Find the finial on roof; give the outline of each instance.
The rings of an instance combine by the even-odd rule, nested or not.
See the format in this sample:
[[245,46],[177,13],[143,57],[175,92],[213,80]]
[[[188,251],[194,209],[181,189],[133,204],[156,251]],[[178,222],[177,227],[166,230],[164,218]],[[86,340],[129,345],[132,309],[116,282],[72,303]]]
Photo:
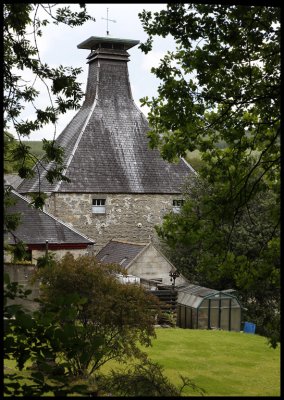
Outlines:
[[116,23],[116,20],[109,19],[108,16],[108,10],[109,10],[107,7],[107,18],[102,17],[102,19],[106,20],[107,22],[107,33],[106,31],[108,37],[109,34],[108,25],[109,20],[110,21]]

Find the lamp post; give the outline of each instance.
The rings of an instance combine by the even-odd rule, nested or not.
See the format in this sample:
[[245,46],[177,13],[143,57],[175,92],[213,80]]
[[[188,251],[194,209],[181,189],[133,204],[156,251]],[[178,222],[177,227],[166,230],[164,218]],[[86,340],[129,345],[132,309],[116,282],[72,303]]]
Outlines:
[[175,286],[175,282],[176,278],[180,276],[179,272],[175,270],[171,270],[173,271],[170,271],[169,275],[171,279],[170,279],[172,283],[172,288],[176,287]]

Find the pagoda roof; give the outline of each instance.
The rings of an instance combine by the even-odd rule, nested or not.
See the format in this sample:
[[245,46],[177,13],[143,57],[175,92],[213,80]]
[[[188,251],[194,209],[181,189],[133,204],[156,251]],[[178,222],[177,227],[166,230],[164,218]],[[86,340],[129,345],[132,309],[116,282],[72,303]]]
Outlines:
[[140,40],[124,39],[108,37],[104,37],[92,36],[87,39],[79,44],[76,48],[83,49],[91,49],[95,48],[99,45],[109,44],[122,45],[124,50],[127,50],[140,43]]
[[[128,52],[124,49],[110,48],[105,49],[99,48],[92,51],[89,63],[89,73],[85,101],[81,108],[57,139],[57,144],[63,147],[65,154],[64,158],[65,174],[72,182],[61,181],[51,184],[45,178],[47,171],[53,167],[53,163],[37,165],[34,178],[24,180],[18,188],[19,193],[38,192],[40,179],[40,190],[44,192],[122,193],[180,194],[186,178],[195,174],[194,170],[185,160],[180,159],[175,163],[170,163],[164,160],[157,149],[150,149],[148,136],[149,126],[147,119],[135,104],[132,96],[127,66]],[[119,39],[91,37],[79,45],[83,48],[91,48],[95,42],[111,42],[135,45],[139,41]]]

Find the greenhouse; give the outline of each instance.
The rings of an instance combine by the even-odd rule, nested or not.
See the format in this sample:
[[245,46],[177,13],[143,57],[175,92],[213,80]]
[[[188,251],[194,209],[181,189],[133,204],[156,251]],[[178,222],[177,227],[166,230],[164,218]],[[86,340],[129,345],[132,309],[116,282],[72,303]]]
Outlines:
[[230,290],[219,291],[195,285],[189,285],[185,287],[176,288],[178,292],[177,303],[177,326],[182,328],[197,329],[219,329],[231,331],[240,331],[241,325],[241,305],[236,296],[232,295],[233,290],[229,289]]

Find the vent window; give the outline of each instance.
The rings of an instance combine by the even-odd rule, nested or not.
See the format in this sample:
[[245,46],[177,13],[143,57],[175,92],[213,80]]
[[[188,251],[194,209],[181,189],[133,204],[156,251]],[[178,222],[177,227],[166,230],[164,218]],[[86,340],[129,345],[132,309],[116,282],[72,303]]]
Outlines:
[[173,212],[175,213],[179,213],[181,208],[184,203],[184,200],[179,199],[175,199],[174,201],[173,199]]
[[104,214],[106,213],[106,209],[105,202],[106,204],[106,199],[93,199],[92,204],[92,213],[95,214]]

